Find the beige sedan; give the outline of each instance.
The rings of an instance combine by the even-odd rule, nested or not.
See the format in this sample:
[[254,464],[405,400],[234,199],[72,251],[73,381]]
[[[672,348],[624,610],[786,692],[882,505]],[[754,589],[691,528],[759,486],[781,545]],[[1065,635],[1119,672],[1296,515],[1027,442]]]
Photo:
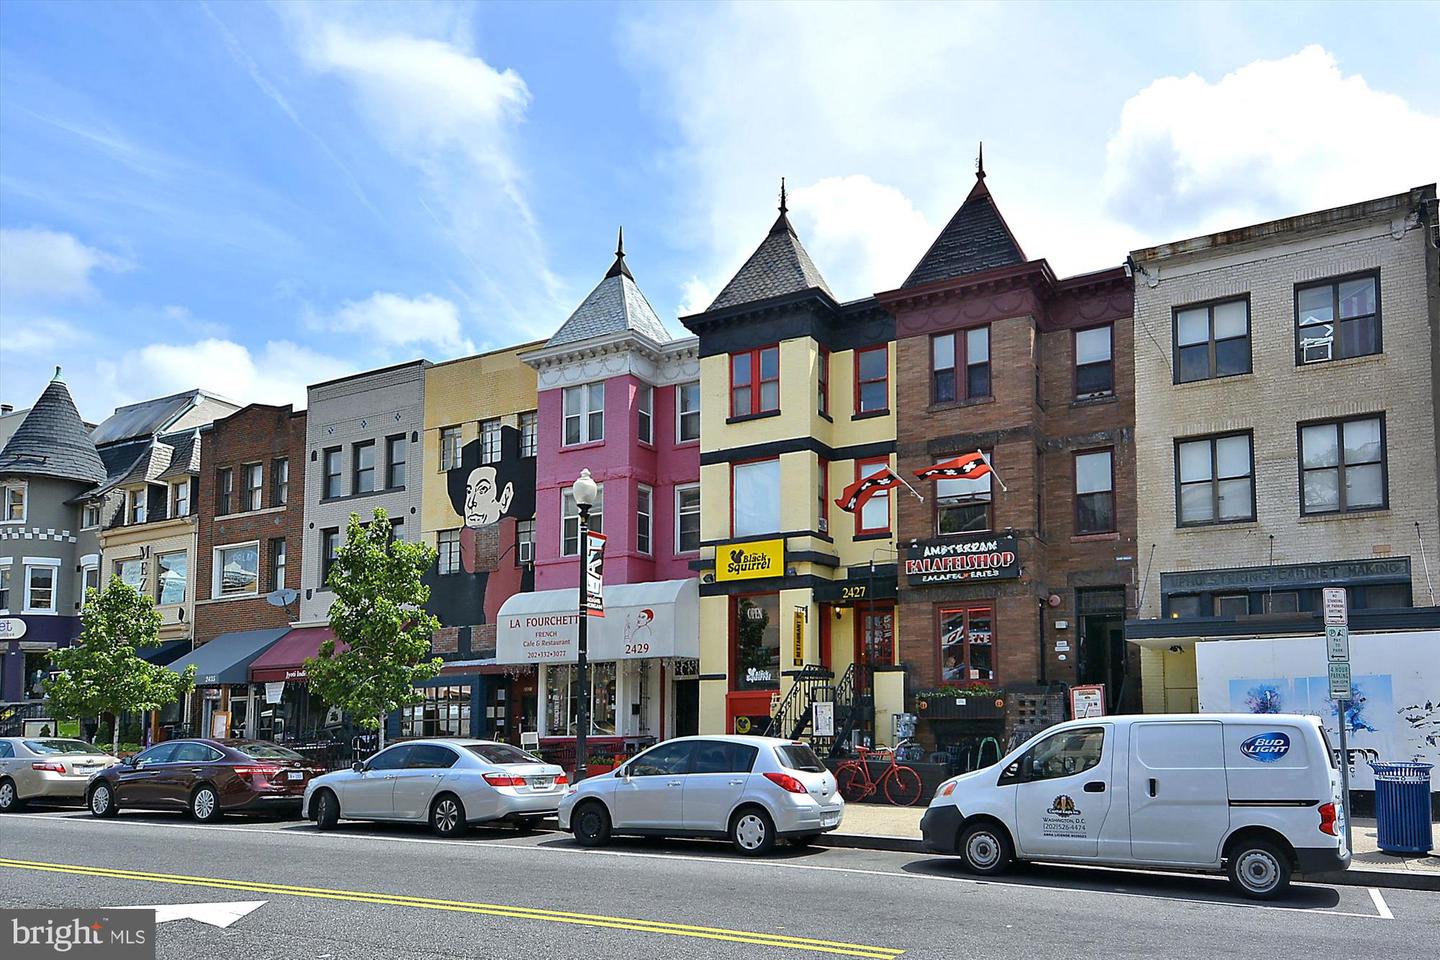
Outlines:
[[83,801],[91,775],[117,762],[117,758],[92,745],[76,739],[32,737],[0,737],[0,813],[15,811],[31,800]]

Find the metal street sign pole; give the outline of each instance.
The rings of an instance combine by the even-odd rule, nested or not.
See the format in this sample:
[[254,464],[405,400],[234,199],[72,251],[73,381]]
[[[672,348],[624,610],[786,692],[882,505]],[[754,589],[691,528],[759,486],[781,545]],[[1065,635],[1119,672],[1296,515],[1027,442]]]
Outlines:
[[1347,725],[1350,702],[1353,695],[1350,670],[1348,632],[1348,597],[1344,587],[1326,587],[1322,592],[1322,607],[1326,632],[1327,658],[1330,668],[1330,692],[1337,705],[1342,795],[1341,801],[1346,849],[1353,852],[1350,804],[1350,779]]

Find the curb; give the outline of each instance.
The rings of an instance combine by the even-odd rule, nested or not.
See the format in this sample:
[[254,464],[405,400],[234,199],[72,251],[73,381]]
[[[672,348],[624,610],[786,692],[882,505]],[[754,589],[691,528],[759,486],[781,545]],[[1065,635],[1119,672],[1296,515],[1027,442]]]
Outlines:
[[[1300,882],[1336,885],[1431,891],[1440,892],[1440,874],[1372,870],[1354,867],[1345,871],[1303,875],[1297,874],[1296,879]],[[828,833],[816,839],[815,846],[824,847],[936,855],[926,850],[921,840],[889,836],[859,835]]]

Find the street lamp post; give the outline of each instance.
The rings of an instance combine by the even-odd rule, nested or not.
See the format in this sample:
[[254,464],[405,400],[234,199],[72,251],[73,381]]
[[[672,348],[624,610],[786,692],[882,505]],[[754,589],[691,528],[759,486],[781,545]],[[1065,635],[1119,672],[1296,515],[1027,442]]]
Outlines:
[[579,691],[577,711],[576,758],[574,774],[577,784],[588,776],[588,757],[586,742],[591,716],[591,698],[588,653],[589,586],[588,581],[588,516],[598,494],[598,486],[591,478],[589,470],[583,469],[570,489],[579,514],[579,613],[577,655],[577,684]]

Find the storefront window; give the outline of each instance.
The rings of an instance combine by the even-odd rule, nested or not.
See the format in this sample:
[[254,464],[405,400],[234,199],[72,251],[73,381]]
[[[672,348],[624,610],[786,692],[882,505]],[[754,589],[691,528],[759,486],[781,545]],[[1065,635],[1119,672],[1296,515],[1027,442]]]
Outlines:
[[736,647],[736,667],[735,690],[778,689],[780,674],[780,634],[778,593],[738,598],[734,605],[735,617],[734,631]]
[[991,681],[995,680],[993,648],[993,609],[988,606],[944,608],[940,611],[940,635],[939,640],[942,681],[948,683],[963,683],[973,681]]
[[[572,665],[550,667],[546,672],[546,696],[548,731],[551,736],[574,736],[577,732],[578,667]],[[616,734],[616,662],[608,661],[590,664],[591,706],[591,723],[588,735],[610,736]]]
[[870,665],[891,665],[894,661],[894,622],[893,609],[885,609],[878,611],[866,611],[861,619],[867,660]]
[[468,737],[471,731],[471,687],[457,685],[421,688],[415,691],[422,696],[421,702],[405,706],[402,710],[400,728],[402,737],[430,737],[445,736]]
[[185,551],[158,554],[156,558],[158,577],[158,603],[163,604],[181,604],[185,602],[188,577],[188,558]]

